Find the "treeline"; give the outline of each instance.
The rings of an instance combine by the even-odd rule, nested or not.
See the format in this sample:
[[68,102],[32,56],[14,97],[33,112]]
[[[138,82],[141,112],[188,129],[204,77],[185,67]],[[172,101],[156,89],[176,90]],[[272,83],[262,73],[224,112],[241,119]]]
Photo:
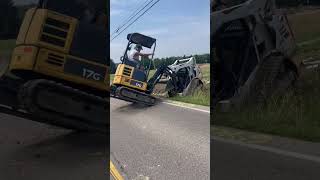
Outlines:
[[[151,65],[151,70],[158,68],[161,65],[168,65],[166,66],[173,64],[176,60],[188,58],[193,56],[173,56],[171,57],[159,58],[155,58]],[[196,60],[197,64],[201,64],[210,63],[210,54],[204,54],[200,55],[194,55],[194,56]],[[116,70],[117,66],[117,65],[111,58],[110,60],[110,66],[111,74],[114,74]],[[150,64],[150,61],[147,59],[142,59],[141,64],[146,68],[148,68]]]
[[[154,60],[154,64],[155,68],[159,67],[161,65],[169,65],[173,64],[176,60],[188,58],[193,56],[191,55],[192,56],[176,56],[161,58],[155,58]],[[210,54],[203,54],[201,55],[193,55],[195,57],[197,64],[201,64],[210,63]]]
[[110,59],[109,63],[110,67],[110,73],[113,74],[115,73],[117,66],[117,64],[112,60],[114,59]]

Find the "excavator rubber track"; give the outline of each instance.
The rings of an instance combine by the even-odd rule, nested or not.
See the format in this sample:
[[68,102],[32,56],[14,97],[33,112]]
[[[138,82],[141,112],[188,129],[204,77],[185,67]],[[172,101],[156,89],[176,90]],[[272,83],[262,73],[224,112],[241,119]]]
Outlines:
[[116,98],[127,101],[135,103],[143,104],[144,105],[151,106],[155,104],[157,99],[151,95],[137,91],[138,90],[131,89],[124,87],[119,87],[112,93],[111,93],[114,98]]
[[107,132],[107,126],[109,115],[108,116],[109,107],[106,99],[72,88],[56,82],[43,79],[38,79],[29,81],[22,85],[18,93],[18,100],[23,109],[25,110],[35,118],[33,120],[57,126],[81,131],[100,132]]

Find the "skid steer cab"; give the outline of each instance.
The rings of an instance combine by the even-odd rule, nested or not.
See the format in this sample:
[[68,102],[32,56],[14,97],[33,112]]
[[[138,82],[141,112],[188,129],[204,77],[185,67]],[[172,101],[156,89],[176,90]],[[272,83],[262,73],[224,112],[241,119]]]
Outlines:
[[[151,68],[154,54],[156,47],[156,39],[137,33],[132,33],[127,35],[128,42],[124,54],[121,58],[121,64],[118,65],[111,88],[111,95],[116,98],[131,102],[135,102],[144,104],[149,105],[154,105],[156,98],[151,96],[152,91],[149,85],[148,80],[149,73]],[[147,67],[143,67],[140,62],[129,58],[128,55],[129,51],[137,45],[139,45],[145,48],[152,49],[152,56],[148,63]]]

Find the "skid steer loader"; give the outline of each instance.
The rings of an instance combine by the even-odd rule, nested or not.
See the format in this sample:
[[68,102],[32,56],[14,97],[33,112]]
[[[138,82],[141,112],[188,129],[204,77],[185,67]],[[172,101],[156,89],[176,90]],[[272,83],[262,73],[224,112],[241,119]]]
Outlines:
[[189,57],[191,58],[179,59],[177,60],[172,64],[167,67],[172,70],[176,75],[177,79],[177,85],[181,91],[166,91],[166,85],[169,80],[170,82],[170,77],[167,77],[165,73],[161,78],[159,82],[159,84],[165,84],[163,88],[157,88],[158,90],[157,94],[167,94],[167,96],[172,97],[176,95],[177,93],[181,93],[182,96],[187,96],[192,95],[195,91],[200,90],[203,86],[202,78],[202,74],[200,68],[197,64],[195,57]]
[[108,100],[109,92],[109,72],[107,62],[107,17],[106,13],[107,5],[106,1],[70,0],[66,1],[62,0],[41,0],[37,6],[28,10],[25,15],[18,34],[15,47],[12,52],[5,57],[1,58],[0,99],[0,112],[6,113],[36,121],[76,130],[99,132],[106,132],[109,121],[109,104]]
[[273,95],[283,92],[297,79],[299,72],[300,61],[293,58],[296,48],[295,40],[286,15],[281,11],[276,9],[275,0],[249,0],[237,5],[229,6],[226,2],[222,3],[212,3],[211,18],[211,54],[213,58],[212,68],[213,86],[213,106],[220,101],[228,101],[232,104],[236,105],[251,104],[262,104]]

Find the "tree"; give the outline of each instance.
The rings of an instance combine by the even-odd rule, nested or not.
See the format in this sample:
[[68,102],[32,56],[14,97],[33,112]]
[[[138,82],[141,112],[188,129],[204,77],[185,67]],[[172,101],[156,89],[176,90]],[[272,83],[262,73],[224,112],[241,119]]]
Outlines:
[[152,71],[155,67],[153,61],[146,57],[142,57],[141,62],[141,64],[145,67],[143,68],[148,69],[150,65],[150,71],[151,69]]
[[[188,56],[182,55],[184,56],[177,56],[161,58],[155,58],[154,60],[154,64],[155,68],[157,68],[161,65],[165,65],[167,66],[173,64],[176,60],[188,58],[192,57],[192,55]],[[199,55],[194,55],[195,58],[198,64],[210,63],[210,54],[203,54]]]
[[110,74],[114,74],[116,72],[117,66],[111,58],[109,64],[110,62]]

